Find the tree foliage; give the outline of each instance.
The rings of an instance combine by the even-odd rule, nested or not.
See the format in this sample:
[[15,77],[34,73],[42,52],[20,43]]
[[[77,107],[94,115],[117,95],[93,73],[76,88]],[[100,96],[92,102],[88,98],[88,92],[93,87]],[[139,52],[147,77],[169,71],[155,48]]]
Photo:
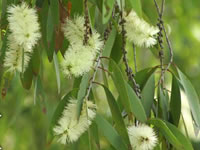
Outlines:
[[[72,149],[109,150],[113,149],[120,150],[129,150],[134,149],[130,136],[129,126],[138,126],[145,124],[154,129],[157,139],[155,150],[166,149],[174,149],[195,150],[196,148],[193,140],[188,132],[187,123],[183,114],[182,103],[189,103],[189,113],[191,113],[193,129],[199,132],[200,124],[200,103],[198,94],[189,78],[184,74],[179,60],[184,58],[183,54],[178,55],[176,52],[178,40],[174,43],[178,37],[174,32],[170,33],[170,28],[167,23],[173,26],[173,17],[167,14],[173,13],[170,10],[178,11],[180,6],[176,9],[171,5],[179,3],[172,1],[166,2],[162,0],[162,2],[137,0],[27,0],[26,2],[29,7],[35,9],[37,14],[40,27],[41,38],[36,42],[27,65],[25,68],[26,50],[23,50],[21,71],[9,71],[5,65],[6,54],[9,50],[9,45],[16,41],[9,41],[9,35],[12,35],[8,18],[9,14],[8,10],[10,6],[19,5],[24,2],[20,0],[1,0],[1,6],[0,75],[0,89],[1,93],[0,112],[4,117],[0,119],[0,144],[4,145],[8,147],[6,136],[12,140],[11,149]],[[72,98],[77,100],[76,107],[76,116],[72,123],[77,124],[83,117],[84,110],[88,114],[90,110],[87,105],[87,101],[91,101],[97,106],[96,117],[91,121],[92,123],[84,134],[81,134],[78,141],[61,145],[58,141],[59,137],[55,136],[54,129],[58,124],[60,118],[66,115],[64,113]],[[86,55],[80,57],[76,57],[80,50],[84,53],[94,45],[96,52],[91,56],[93,65],[88,67],[89,69],[73,77],[73,73],[66,77],[66,70],[69,72],[75,63],[67,64],[62,64],[66,59],[75,58],[76,63],[80,59],[79,65],[83,65],[85,60],[91,61],[91,59],[85,59]],[[79,33],[85,32],[81,36],[81,42],[73,43],[73,37],[66,37],[66,32],[75,33],[73,26],[69,24],[69,19],[74,20],[80,16],[83,16],[84,23]],[[193,7],[191,3],[184,1],[184,10],[188,10]],[[184,28],[179,30],[184,31],[179,33],[181,38],[187,33]],[[23,148],[27,136],[31,137],[35,140],[27,142]],[[22,134],[22,137],[16,138],[11,128],[15,128],[16,135]],[[63,25],[68,23],[71,28],[67,32]],[[185,23],[184,18],[181,21],[181,27]],[[132,17],[134,18],[130,28],[128,23],[132,21]],[[145,53],[150,57],[146,61]],[[97,38],[92,42],[95,33]],[[19,116],[30,116],[25,119]],[[74,55],[69,53],[76,50]],[[192,42],[196,41],[186,41],[186,44]],[[186,128],[181,129],[182,125]],[[99,46],[95,46],[99,42]],[[193,57],[193,53],[189,57]],[[23,131],[17,131],[23,129]]]

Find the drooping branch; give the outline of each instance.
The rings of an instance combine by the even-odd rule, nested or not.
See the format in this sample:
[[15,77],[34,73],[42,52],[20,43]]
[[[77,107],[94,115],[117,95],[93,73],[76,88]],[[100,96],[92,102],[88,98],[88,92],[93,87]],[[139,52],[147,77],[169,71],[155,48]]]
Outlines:
[[125,20],[123,16],[123,10],[121,7],[120,18],[121,19],[120,23],[122,31],[121,30],[122,36],[122,45],[123,61],[124,63],[126,68],[125,70],[129,80],[130,81],[132,82],[134,90],[136,94],[139,98],[141,98],[140,89],[139,85],[137,84],[135,79],[134,78],[135,75],[134,75],[132,70],[128,63],[127,54],[127,52],[125,48],[126,44],[126,37],[125,24],[124,26]]
[[137,66],[136,53],[136,48],[134,44],[133,45],[133,50],[134,60],[135,72],[136,74],[137,72]]
[[[160,80],[163,84],[164,79],[164,75],[165,73],[169,68],[173,62],[173,51],[170,40],[169,39],[167,34],[166,29],[164,25],[164,23],[162,19],[162,18],[164,11],[165,0],[162,0],[161,10],[160,10],[156,0],[154,0],[154,3],[156,7],[158,15],[159,15],[159,19],[158,19],[159,21],[158,26],[160,30],[158,37],[158,41],[161,49],[159,53],[161,65],[161,70],[162,70],[161,74],[161,78]],[[170,59],[166,68],[163,67],[163,61],[164,57],[162,59],[162,56],[164,56],[163,48],[162,42],[163,44],[162,38],[163,34],[162,36],[162,31],[164,32],[167,43],[169,49],[170,55]]]
[[84,39],[83,44],[86,45],[88,43],[89,37],[92,33],[92,31],[90,25],[89,17],[88,12],[88,5],[87,4],[88,0],[84,0],[84,9],[85,7],[84,14],[85,14],[84,17],[85,22],[84,25],[85,31],[84,35]]

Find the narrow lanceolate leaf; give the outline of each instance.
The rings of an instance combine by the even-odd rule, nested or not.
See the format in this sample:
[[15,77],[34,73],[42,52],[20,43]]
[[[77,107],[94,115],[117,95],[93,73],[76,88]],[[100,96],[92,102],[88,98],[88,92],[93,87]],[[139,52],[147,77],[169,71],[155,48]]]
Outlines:
[[109,57],[110,57],[111,52],[115,39],[116,35],[116,31],[115,27],[113,27],[111,33],[109,35],[108,39],[105,44],[105,46],[103,51],[102,56]]
[[47,26],[47,21],[48,17],[47,17],[48,15],[49,5],[47,0],[45,0],[43,3],[41,13],[40,11],[39,17],[41,24],[42,39],[42,42],[45,50],[47,51],[48,47],[47,40],[47,28],[46,30]]
[[33,54],[31,64],[32,62],[32,71],[35,76],[37,76],[39,74],[40,68],[41,58],[40,60],[41,56],[40,55],[41,45],[39,45],[37,46],[36,47],[34,50],[34,53]]
[[170,106],[170,122],[174,124],[176,126],[178,126],[180,118],[181,112],[181,95],[180,91],[179,84],[175,76],[173,74],[172,83],[172,87],[171,91],[172,91],[171,95]]
[[121,114],[120,110],[116,101],[114,97],[107,87],[103,85],[101,86],[104,88],[107,98],[108,103],[112,114],[112,117],[115,123],[116,129],[120,135],[126,143],[128,145],[130,145],[130,143],[126,127]]
[[197,124],[198,127],[200,127],[200,102],[197,94],[192,84],[186,76],[177,68],[178,74],[180,78],[180,81],[184,89],[185,93],[186,94],[188,99],[188,103],[189,103],[192,114],[196,124]]
[[77,14],[80,15],[83,13],[83,0],[71,0],[71,7],[72,5],[71,9],[71,13],[70,13],[73,18],[75,14],[76,16]]
[[34,80],[34,106],[36,103],[37,95],[38,91],[37,93],[38,89],[38,83],[37,85],[38,81],[38,80],[37,76]]
[[152,74],[149,78],[144,87],[142,91],[142,97],[141,101],[146,112],[146,114],[149,118],[151,111],[152,105],[154,100],[155,86],[155,81],[154,74]]
[[46,31],[47,35],[46,34],[47,38],[46,36],[47,42],[47,49],[46,49],[49,61],[51,62],[53,58],[54,49],[55,45],[55,35],[54,28],[53,19],[52,15],[53,11],[52,9],[48,9],[48,15],[46,27]]
[[82,78],[79,89],[77,99],[78,100],[77,105],[78,106],[77,109],[77,118],[79,119],[81,112],[83,103],[87,90],[89,82],[89,74],[87,74],[89,73],[85,74]]
[[113,47],[112,46],[112,51],[110,57],[117,63],[121,60],[122,54],[121,48],[122,42],[122,38],[121,34],[117,34],[115,39]]
[[94,139],[97,149],[98,150],[100,150],[100,139],[99,135],[98,128],[97,124],[94,122],[93,122],[90,128],[91,130],[92,138]]
[[57,26],[59,25],[59,1],[57,0],[50,0],[50,6],[51,12],[54,12],[52,13],[51,13],[54,25]]
[[145,69],[144,69],[136,73],[135,79],[138,84],[140,85],[140,88],[142,91],[144,87],[149,78],[150,76],[151,78],[151,75],[155,72],[157,68],[147,68]]
[[113,73],[111,75],[114,82],[116,88],[119,94],[121,102],[123,105],[127,113],[130,113],[131,111],[131,106],[128,94],[126,83],[123,77],[122,73],[120,69],[117,65],[113,60],[110,60],[110,64],[113,70]]
[[158,109],[159,113],[160,114],[158,114],[160,118],[163,118],[164,120],[168,120],[168,101],[169,101],[168,97],[167,93],[168,94],[160,85],[158,88],[158,97],[159,111]]
[[131,7],[138,15],[138,16],[142,17],[142,9],[141,0],[126,0],[127,4],[127,5],[131,5],[127,7]]
[[184,150],[193,150],[192,144],[191,144],[190,140],[186,137],[179,131],[177,127],[170,123],[166,122],[165,122],[168,127],[180,142],[183,146],[184,148]]
[[23,86],[23,88],[27,89],[28,90],[31,88],[33,76],[32,70],[32,66],[31,61],[30,61],[28,66],[24,73],[22,74],[23,73],[20,74],[21,82]]
[[[6,31],[5,35],[3,37],[2,41],[3,41],[0,51],[0,64],[3,64],[4,59],[6,50],[7,48],[7,44],[8,32]],[[0,70],[0,72],[1,72],[1,71]]]
[[117,132],[111,125],[108,121],[104,119],[101,115],[97,114],[95,120],[96,124],[97,124],[100,131],[105,137],[113,147],[117,150],[126,150],[128,149],[124,142],[123,141],[121,137]]
[[[101,71],[102,73],[104,84],[105,86],[106,84],[106,87],[110,88],[109,87],[108,80],[106,74],[106,72],[105,71]],[[101,64],[101,67],[104,68],[103,64]]]
[[176,137],[173,132],[169,129],[165,122],[160,119],[151,119],[147,121],[148,123],[152,124],[157,128],[158,128],[162,135],[174,146],[178,149],[183,149],[183,146],[180,142]]
[[8,5],[9,7],[12,2],[13,4],[13,1],[11,0],[2,0],[1,3],[1,19],[0,23],[1,29],[6,29],[7,23],[7,12],[6,12],[8,7]]
[[67,50],[69,45],[69,41],[65,38],[63,40],[62,46],[60,50],[61,53],[64,58],[64,55],[66,51]]
[[128,95],[130,100],[131,111],[132,111],[136,118],[137,119],[142,122],[146,122],[147,119],[144,108],[140,100],[135,93],[131,86],[127,83],[126,86],[128,91]]
[[53,138],[53,130],[54,126],[55,126],[62,115],[63,109],[64,111],[65,106],[67,106],[67,104],[72,96],[73,96],[73,92],[78,90],[76,90],[76,89],[71,91],[65,96],[64,97],[61,101],[60,101],[55,110],[53,114],[53,116],[51,120],[49,131],[48,140],[52,140]]
[[60,86],[61,86],[60,82],[61,84],[60,79],[60,74],[58,61],[56,53],[54,51],[54,54],[53,59],[55,68],[56,76],[57,83],[58,89],[58,94],[60,94]]
[[103,24],[106,24],[109,20],[112,15],[112,11],[115,3],[115,0],[103,0],[102,13],[102,18]]

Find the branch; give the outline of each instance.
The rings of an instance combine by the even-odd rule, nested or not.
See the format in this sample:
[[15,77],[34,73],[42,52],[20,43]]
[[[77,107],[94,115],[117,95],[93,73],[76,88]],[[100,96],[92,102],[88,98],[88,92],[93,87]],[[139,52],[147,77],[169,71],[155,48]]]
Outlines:
[[120,24],[122,28],[122,32],[121,30],[122,36],[122,45],[123,61],[124,63],[126,68],[125,71],[127,75],[129,80],[132,82],[134,90],[136,94],[139,98],[141,98],[140,89],[139,85],[136,82],[134,78],[135,75],[134,75],[132,70],[131,67],[129,67],[127,56],[126,57],[127,52],[125,48],[126,44],[126,34],[125,27],[124,22],[125,24],[125,19],[123,17],[123,10],[121,9],[120,15],[121,19]]
[[[164,81],[164,75],[167,70],[168,70],[171,65],[173,61],[173,51],[170,41],[166,32],[166,31],[163,20],[162,19],[163,14],[164,12],[164,8],[165,0],[162,0],[161,12],[158,5],[156,1],[157,0],[154,0],[155,5],[157,10],[158,16],[159,14],[159,21],[158,26],[160,30],[159,34],[158,39],[161,49],[159,52],[160,60],[161,64],[161,68],[162,72],[161,73],[161,77],[159,82],[163,83]],[[164,56],[162,59],[163,54],[164,55],[163,51],[163,47],[162,42],[163,44],[162,38],[163,34],[162,36],[162,31],[164,31],[165,36],[167,43],[167,44],[169,48],[170,55],[170,59],[168,64],[166,68],[163,67],[163,62]]]
[[136,48],[134,44],[133,45],[133,50],[134,60],[135,72],[136,74],[137,72],[137,67],[136,54]]

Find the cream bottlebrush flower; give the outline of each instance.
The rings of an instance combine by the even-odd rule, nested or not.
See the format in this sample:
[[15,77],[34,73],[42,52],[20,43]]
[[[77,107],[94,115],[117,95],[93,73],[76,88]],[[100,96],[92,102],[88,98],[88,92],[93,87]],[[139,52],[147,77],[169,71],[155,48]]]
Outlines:
[[128,132],[131,144],[133,149],[136,150],[153,150],[153,149],[156,145],[158,140],[156,135],[152,128],[146,125],[142,124],[143,125],[136,126],[132,126],[128,127]]
[[82,75],[85,73],[89,72],[94,64],[94,61],[98,52],[103,48],[103,42],[100,38],[100,35],[94,29],[92,35],[89,37],[88,42],[85,46],[83,43],[84,37],[84,17],[82,16],[76,16],[73,20],[69,19],[66,20],[64,26],[63,24],[63,29],[65,37],[67,38],[70,43],[70,45],[67,50],[65,54],[64,59],[65,59],[61,65],[63,69],[64,74],[65,74],[69,77],[73,76],[77,77]]
[[[84,17],[82,16],[74,16],[76,17],[72,20],[73,19],[66,19],[65,24],[64,22],[63,29],[62,27],[65,37],[67,38],[71,45],[75,44],[76,45],[78,44],[83,46],[84,32],[85,32],[84,27]],[[103,46],[103,42],[100,38],[100,34],[95,30],[93,30],[92,33],[93,34],[89,37],[88,44],[87,46],[92,49],[94,53],[99,51]]]
[[18,45],[20,45],[27,51],[32,51],[32,49],[37,42],[40,37],[41,37],[39,24],[38,21],[38,17],[35,9],[31,8],[28,7],[26,3],[22,3],[21,5],[16,5],[18,6],[13,5],[8,8],[8,16],[9,28],[16,43],[18,43]]
[[58,136],[58,142],[62,143],[63,144],[69,143],[77,141],[82,134],[87,130],[92,123],[92,120],[95,118],[96,114],[96,105],[89,101],[86,101],[84,102],[81,114],[79,120],[77,120],[77,100],[70,100],[69,104],[66,106],[61,117],[58,122],[58,125],[54,127],[53,131],[54,131],[55,136]]
[[84,17],[80,16],[75,16],[75,18],[73,19],[68,19],[68,18],[66,19],[64,24],[63,25],[62,30],[63,28],[64,35],[66,38],[70,43],[71,44],[76,44],[78,43],[83,44],[84,32]]
[[89,48],[82,46],[80,50],[79,51],[79,46],[71,45],[70,45],[68,49],[65,53],[64,58],[65,60],[61,63],[61,67],[63,71],[63,72],[67,77],[71,77],[73,74],[76,77],[80,76],[87,72],[89,72],[93,65],[94,59],[94,55]]
[[152,26],[146,22],[146,21],[141,18],[139,18],[137,14],[133,11],[132,11],[126,16],[125,17],[125,21],[126,19],[125,25],[125,29],[127,32],[127,39],[135,44],[140,47],[142,47],[142,46],[147,48],[152,46],[156,44],[157,43],[156,36],[159,31],[160,30],[156,27]]
[[[15,40],[14,40],[12,35],[10,34],[8,37],[8,51],[6,51],[4,63],[4,68],[5,66],[8,70],[6,71],[13,72],[17,71],[21,72],[26,69],[29,63],[30,59],[30,52],[25,52],[24,50],[24,56],[23,55],[23,48],[17,44]],[[22,70],[22,66],[24,67]],[[21,64],[24,63],[24,65]],[[24,58],[23,60],[23,56]],[[23,61],[25,62],[22,62]]]

